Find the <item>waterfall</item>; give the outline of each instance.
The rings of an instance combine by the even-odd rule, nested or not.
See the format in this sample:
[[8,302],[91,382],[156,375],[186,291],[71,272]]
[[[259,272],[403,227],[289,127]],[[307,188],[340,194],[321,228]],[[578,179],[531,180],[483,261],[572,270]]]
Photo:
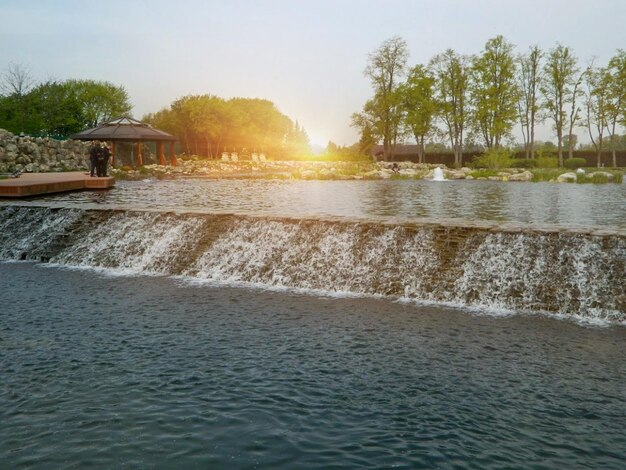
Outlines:
[[466,226],[397,224],[340,219],[336,220],[102,210],[62,209],[8,206],[0,209],[0,258],[6,260],[35,260],[73,267],[100,268],[128,274],[155,274],[181,277],[220,284],[303,290],[325,294],[374,295],[409,301],[451,304],[468,307],[516,312],[544,312],[620,321],[626,321],[626,235],[619,233],[584,231],[502,230],[471,225]]

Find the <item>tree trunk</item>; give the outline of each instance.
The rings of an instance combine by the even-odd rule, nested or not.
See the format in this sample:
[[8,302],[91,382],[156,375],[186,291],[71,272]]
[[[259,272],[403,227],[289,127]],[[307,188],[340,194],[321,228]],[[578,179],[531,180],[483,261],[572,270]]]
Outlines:
[[558,163],[559,167],[563,167],[563,154],[562,135],[562,131],[558,130],[557,132],[558,146]]
[[615,146],[613,141],[612,146],[612,164],[613,168],[617,168],[616,151]]
[[535,150],[534,147],[534,124],[532,124],[530,130],[530,142],[529,140],[530,159],[534,159]]
[[573,149],[572,140],[572,136],[570,133],[570,137],[568,143],[568,159],[572,159],[573,157]]

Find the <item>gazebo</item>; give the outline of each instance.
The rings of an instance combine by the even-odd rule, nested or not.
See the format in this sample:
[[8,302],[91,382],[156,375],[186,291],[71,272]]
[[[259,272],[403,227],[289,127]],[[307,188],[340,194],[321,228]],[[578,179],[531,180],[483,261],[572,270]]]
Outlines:
[[169,143],[169,150],[170,162],[172,166],[176,166],[177,162],[174,151],[174,144],[177,139],[173,136],[163,131],[154,128],[147,124],[129,117],[124,117],[104,123],[97,127],[80,132],[71,136],[72,139],[78,140],[89,141],[98,140],[111,142],[112,165],[115,165],[115,146],[116,142],[136,142],[137,153],[136,158],[136,162],[138,166],[143,165],[142,148],[143,142],[155,142],[157,147],[157,156],[161,165],[166,165],[167,161],[165,156],[164,147],[165,143]]

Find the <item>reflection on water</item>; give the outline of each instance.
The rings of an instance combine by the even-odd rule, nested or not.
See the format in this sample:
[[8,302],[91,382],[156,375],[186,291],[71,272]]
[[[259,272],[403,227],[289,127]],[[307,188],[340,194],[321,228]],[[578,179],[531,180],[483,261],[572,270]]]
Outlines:
[[554,224],[570,226],[611,226],[626,229],[626,185],[585,185],[538,183],[533,184],[478,181],[285,181],[247,180],[147,180],[135,182],[120,181],[113,190],[102,192],[80,192],[54,195],[25,201],[4,202],[0,204],[39,204],[88,207],[172,210],[183,210],[203,212],[229,212],[240,214],[277,215],[301,217],[324,216],[380,218],[397,217],[406,218],[463,219],[534,224]]

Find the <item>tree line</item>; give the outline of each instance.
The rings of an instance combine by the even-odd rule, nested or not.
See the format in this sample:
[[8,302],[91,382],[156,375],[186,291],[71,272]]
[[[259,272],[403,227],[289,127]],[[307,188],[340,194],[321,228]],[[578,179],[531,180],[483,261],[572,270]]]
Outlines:
[[72,134],[97,125],[113,118],[129,114],[132,108],[126,90],[109,82],[92,80],[69,80],[61,81],[50,79],[37,84],[26,68],[17,64],[11,64],[1,76],[0,85],[0,127],[16,134],[25,134],[37,136],[51,136],[59,138],[66,138]]
[[186,154],[217,158],[224,152],[262,152],[277,158],[308,155],[310,151],[309,139],[304,128],[279,111],[273,102],[265,99],[233,98],[227,100],[217,96],[205,94],[185,96],[176,100],[167,108],[145,115],[142,120],[177,137],[181,143]]
[[436,55],[427,64],[407,65],[409,53],[407,43],[400,37],[391,38],[370,54],[364,73],[370,79],[374,96],[365,103],[361,112],[352,114],[352,125],[361,132],[361,142],[371,146],[382,141],[384,160],[392,159],[396,144],[410,136],[417,144],[419,162],[423,161],[426,143],[430,140],[445,139],[454,153],[455,165],[462,165],[464,149],[478,145],[488,149],[498,149],[512,139],[512,129],[517,123],[521,127],[526,158],[534,159],[536,148],[535,130],[538,124],[549,122],[556,133],[556,149],[559,165],[563,166],[564,150],[571,159],[576,142],[575,128],[585,128],[599,159],[608,142],[615,166],[619,138],[618,131],[626,126],[626,51],[619,49],[603,68],[591,63],[583,68],[571,48],[558,44],[547,52],[534,45],[526,53],[516,53],[512,44],[500,35],[487,41],[482,51],[476,55],[462,55],[451,49]]
[[[185,153],[213,158],[219,157],[222,151],[251,151],[264,152],[276,159],[310,155],[309,139],[303,127],[280,112],[271,101],[262,99],[232,98],[228,100],[212,95],[189,95],[176,100],[167,108],[143,117],[144,121],[177,137]],[[26,68],[12,63],[0,77],[0,127],[16,134],[62,138],[122,116],[130,115],[132,107],[125,89],[105,81],[85,80],[52,80],[36,83]]]

